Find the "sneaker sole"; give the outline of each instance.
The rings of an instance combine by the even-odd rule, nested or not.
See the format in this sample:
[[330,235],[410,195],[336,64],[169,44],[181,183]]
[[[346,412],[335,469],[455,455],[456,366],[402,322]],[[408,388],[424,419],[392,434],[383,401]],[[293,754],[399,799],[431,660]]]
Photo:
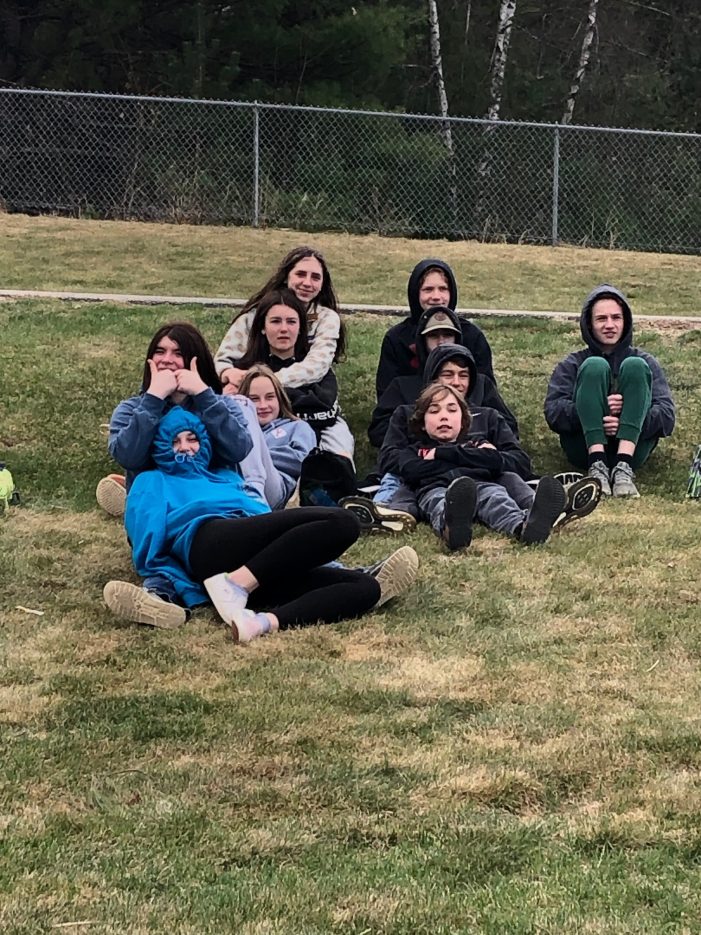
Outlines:
[[404,546],[388,557],[375,577],[380,586],[381,592],[380,598],[375,606],[379,607],[405,592],[415,580],[419,566],[419,559],[415,550],[408,546]]
[[126,491],[124,487],[116,481],[108,476],[99,481],[96,490],[96,500],[101,509],[110,515],[119,517],[123,515],[125,511],[126,499]]
[[583,478],[585,476],[580,472],[576,472],[572,471],[570,472],[560,472],[553,475],[555,479],[561,483],[563,487],[567,488]]
[[584,477],[570,484],[566,491],[566,503],[564,511],[554,523],[553,528],[560,528],[575,520],[589,515],[599,504],[602,494],[600,481],[592,477]]
[[454,489],[448,488],[446,493],[445,514],[445,525],[447,536],[444,531],[444,540],[451,551],[468,547],[472,539],[472,530],[477,494],[474,483],[461,484]]
[[536,495],[521,536],[521,542],[527,545],[544,543],[548,538],[555,522],[563,511],[566,503],[567,497],[562,484],[553,477],[545,475],[541,480],[536,491]]
[[377,505],[370,499],[350,497],[341,499],[339,506],[352,512],[359,520],[361,527],[361,532],[365,534],[388,534],[395,535],[415,531],[416,521],[410,514],[400,511],[396,511]]
[[165,629],[177,629],[185,623],[187,618],[185,609],[178,605],[157,599],[139,587],[125,582],[108,582],[103,589],[103,596],[106,606],[117,616],[128,621]]

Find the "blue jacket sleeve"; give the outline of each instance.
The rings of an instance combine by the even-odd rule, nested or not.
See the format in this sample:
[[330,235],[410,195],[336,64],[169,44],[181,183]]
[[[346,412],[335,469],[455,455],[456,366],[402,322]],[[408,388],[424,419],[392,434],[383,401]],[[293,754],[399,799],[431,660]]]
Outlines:
[[291,489],[287,492],[292,493],[301,473],[302,462],[316,445],[316,436],[312,428],[303,421],[300,420],[288,423],[288,433],[278,446],[274,437],[270,438],[265,432],[265,439],[269,449],[272,462],[276,469],[287,478],[291,479]]
[[235,469],[239,462],[244,459],[254,446],[248,430],[245,417],[234,398],[217,394],[210,387],[192,398],[193,412],[201,418],[207,429],[219,464]]
[[150,450],[156,430],[165,409],[165,401],[154,395],[145,393],[121,402],[114,411],[110,423],[108,447],[111,457],[127,471],[141,471],[150,464]]

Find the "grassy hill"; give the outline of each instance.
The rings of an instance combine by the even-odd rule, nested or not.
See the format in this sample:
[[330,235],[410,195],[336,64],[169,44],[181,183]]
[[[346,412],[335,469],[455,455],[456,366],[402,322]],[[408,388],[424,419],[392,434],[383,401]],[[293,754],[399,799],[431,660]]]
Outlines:
[[[699,503],[683,500],[689,463],[701,431],[698,361],[701,332],[679,326],[637,329],[637,341],[662,360],[678,404],[678,428],[639,474],[641,501],[604,503],[592,516],[532,550],[480,529],[467,553],[449,556],[425,526],[409,539],[421,555],[420,579],[410,596],[356,622],[304,630],[236,648],[206,610],[177,632],[154,631],[117,622],[101,604],[101,586],[112,577],[134,579],[122,528],[94,506],[94,483],[110,467],[103,428],[116,402],[135,391],[148,337],[165,318],[189,317],[217,344],[229,321],[223,310],[27,301],[0,303],[0,447],[24,496],[23,506],[0,516],[0,930],[11,934],[65,931],[152,933],[388,933],[690,933],[700,931],[700,656]],[[1,234],[5,286],[246,294],[300,234],[115,225],[11,218]],[[570,251],[598,268],[574,268],[565,251],[492,247],[470,266],[468,246],[336,237],[323,244],[345,301],[397,301],[412,262],[425,252],[448,256],[460,268],[463,303],[473,287],[487,305],[546,308],[575,307],[593,282],[608,278],[632,291],[639,311],[663,311],[662,265],[678,311],[694,314],[699,261],[662,257],[655,273],[648,257]],[[579,341],[574,323],[484,319],[502,391],[519,416],[524,444],[542,471],[565,466],[541,415],[545,384],[555,362]],[[361,467],[371,459],[362,435],[369,416],[377,350],[387,321],[355,315],[349,322],[352,350],[338,372],[344,408],[359,440]],[[374,561],[400,542],[374,538],[353,546],[348,562]],[[493,249],[493,293],[485,272]]]

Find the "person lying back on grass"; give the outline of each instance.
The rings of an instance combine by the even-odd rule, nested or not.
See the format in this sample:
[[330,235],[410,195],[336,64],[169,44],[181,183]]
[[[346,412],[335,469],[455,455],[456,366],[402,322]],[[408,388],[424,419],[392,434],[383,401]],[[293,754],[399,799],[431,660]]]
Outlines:
[[141,472],[134,481],[127,499],[125,525],[137,573],[144,578],[156,576],[167,579],[184,605],[190,608],[211,600],[223,621],[230,626],[235,641],[244,642],[283,629],[359,617],[377,604],[381,596],[380,584],[372,574],[325,565],[338,557],[359,538],[358,520],[346,510],[320,507],[271,512],[267,505],[247,494],[242,477],[228,467],[214,467],[212,442],[202,419],[176,404],[159,422],[150,451],[154,469]]
[[399,474],[404,482],[416,492],[420,515],[445,542],[450,551],[467,547],[472,540],[472,527],[475,519],[494,530],[512,536],[526,545],[547,541],[555,521],[564,510],[567,497],[562,483],[547,475],[541,478],[535,492],[516,472],[508,470],[509,460],[487,437],[469,437],[471,417],[464,397],[449,386],[432,384],[421,393],[410,421],[411,439],[398,458]]

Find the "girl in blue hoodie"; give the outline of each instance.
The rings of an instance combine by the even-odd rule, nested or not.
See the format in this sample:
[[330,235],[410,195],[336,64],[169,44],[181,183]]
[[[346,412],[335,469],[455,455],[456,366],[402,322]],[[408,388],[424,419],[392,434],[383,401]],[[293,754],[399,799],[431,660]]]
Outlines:
[[229,468],[212,466],[212,447],[206,427],[198,416],[176,405],[160,420],[150,453],[156,468],[138,474],[127,498],[125,524],[137,572],[143,577],[158,575],[168,578],[185,606],[193,607],[210,599],[238,642],[245,642],[274,631],[319,622],[328,623],[360,616],[376,604],[380,596],[380,585],[370,574],[333,567],[319,567],[341,555],[359,537],[359,521],[347,511],[320,507],[274,512],[246,492],[242,478]]

